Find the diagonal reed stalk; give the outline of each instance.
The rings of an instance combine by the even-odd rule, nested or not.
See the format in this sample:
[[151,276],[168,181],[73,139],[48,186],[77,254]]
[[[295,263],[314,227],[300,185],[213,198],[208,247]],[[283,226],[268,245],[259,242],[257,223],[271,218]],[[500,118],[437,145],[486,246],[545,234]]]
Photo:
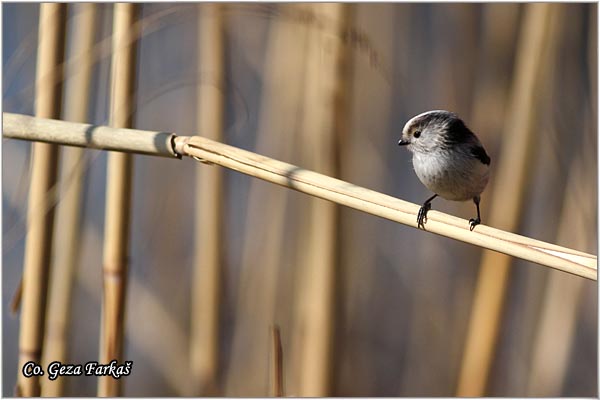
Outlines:
[[[106,205],[103,262],[103,295],[101,325],[99,363],[107,364],[114,360],[123,362],[123,345],[126,291],[128,270],[128,256],[131,200],[132,158],[131,154],[109,153],[108,160]],[[114,7],[113,26],[113,48],[110,103],[111,101],[110,125],[119,128],[131,127],[133,119],[136,49],[137,27],[136,23],[138,6],[134,4],[116,3]],[[98,395],[104,397],[121,395],[122,379],[117,380],[110,376],[100,376],[99,380]]]
[[[175,139],[176,148],[180,154],[203,160],[235,170],[286,187],[394,221],[417,228],[416,217],[420,206],[336,179],[254,153],[199,137],[179,137]],[[432,211],[425,228],[427,231],[543,265],[590,279],[597,280],[597,257],[586,253],[558,246],[483,225],[477,227],[474,231],[470,231],[468,221],[444,213]]]
[[[96,127],[93,131],[99,133],[90,147],[97,148],[118,148],[129,152],[167,157],[173,157],[174,150],[183,156],[204,160],[233,170],[370,214],[416,228],[416,218],[420,205],[404,201],[393,197],[255,153],[197,136],[189,137],[182,136],[174,138],[174,149],[168,147],[172,133],[132,130],[125,131],[134,136],[128,141],[119,134],[124,130],[106,127]],[[597,281],[597,256],[479,224],[474,231],[470,231],[468,221],[432,209],[425,227],[427,231],[532,262],[589,279]],[[85,133],[93,127],[87,124],[50,120],[15,114],[3,113],[3,137],[31,140],[38,136],[54,143],[75,145],[85,147]],[[55,135],[47,135],[43,125],[51,125],[55,131],[62,133]],[[71,131],[74,137],[70,139]]]
[[[197,203],[195,223],[196,244],[195,248],[192,290],[190,348],[190,367],[194,395],[209,396],[216,395],[219,348],[219,310],[222,262],[223,212],[223,168],[203,168],[198,165],[196,173],[196,193]],[[223,142],[224,106],[224,61],[223,4],[207,3],[202,5],[198,20],[199,28],[199,76],[209,76],[210,84],[202,84],[198,86],[198,97],[199,107],[197,117],[198,130],[206,137]]]
[[[79,245],[84,166],[82,164],[84,153],[83,149],[72,147],[64,147],[62,154],[62,165],[60,181],[69,183],[64,186],[64,195],[57,207],[56,216],[55,237],[61,238],[54,245],[53,266],[50,282],[43,359],[42,366],[54,361],[67,362],[67,357],[72,290],[77,264]],[[73,37],[71,55],[79,57],[82,61],[77,69],[67,70],[65,81],[65,96],[64,119],[83,122],[87,120],[92,72],[94,64],[90,54],[94,44],[97,15],[97,5],[93,3],[74,4]],[[42,379],[42,396],[57,397],[64,395],[65,378],[59,376],[56,380]]]
[[[27,219],[28,229],[24,260],[22,299],[22,308],[19,337],[19,366],[16,390],[17,396],[40,396],[40,379],[36,375],[27,379],[22,372],[23,365],[30,361],[40,364],[43,343],[47,289],[47,282],[50,275],[50,264],[54,213],[51,208],[47,213],[47,204],[51,201],[49,192],[55,185],[57,172],[58,148],[55,144],[34,143],[32,147],[32,170]],[[36,78],[36,99],[35,112],[38,117],[60,118],[62,81],[62,63],[64,56],[64,50],[66,15],[66,4],[45,3],[40,5],[39,30],[38,35],[39,39]]]

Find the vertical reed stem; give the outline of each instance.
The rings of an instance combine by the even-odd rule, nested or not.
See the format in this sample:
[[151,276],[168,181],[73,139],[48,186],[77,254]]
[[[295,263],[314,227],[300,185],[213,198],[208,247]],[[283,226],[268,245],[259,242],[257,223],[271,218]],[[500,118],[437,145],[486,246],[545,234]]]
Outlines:
[[[563,387],[569,364],[569,358],[574,344],[579,305],[581,300],[585,282],[577,277],[552,272],[548,278],[538,325],[534,336],[531,366],[527,392],[529,396],[540,397],[563,396]],[[565,194],[565,198],[559,224],[558,243],[584,249],[590,247],[590,235],[596,228],[590,229],[589,216],[594,215],[595,202],[589,201],[582,202],[580,198],[593,199],[596,187],[589,184],[589,173],[594,167],[590,165],[585,165],[581,158],[576,158],[571,166]]]
[[[552,39],[549,35],[551,26],[552,5],[544,4],[530,4],[526,7],[520,44],[517,54],[515,74],[501,151],[502,157],[496,164],[493,183],[493,204],[488,224],[509,231],[518,229],[520,219],[524,209],[524,201],[529,176],[529,162],[534,158],[537,108],[536,94],[541,84],[540,71],[552,61]],[[503,305],[507,290],[508,280],[512,258],[506,255],[489,251],[484,251],[474,298],[459,378],[457,396],[484,396],[498,338]]]
[[[63,151],[61,175],[60,179],[64,185],[62,198],[57,207],[57,218],[54,235],[61,239],[55,243],[53,262],[53,271],[50,278],[50,283],[44,346],[43,365],[47,366],[52,361],[67,362],[68,334],[73,284],[79,251],[81,208],[84,168],[83,164],[84,150],[76,147],[65,147]],[[83,122],[87,120],[91,80],[94,62],[92,56],[96,28],[97,12],[97,5],[93,3],[74,4],[73,31],[73,42],[70,57],[78,57],[81,61],[76,68],[66,71],[65,92],[65,109],[63,113],[65,120]],[[59,376],[56,380],[42,379],[42,396],[55,397],[63,396],[65,379]]]
[[[110,363],[112,359],[123,363],[123,342],[126,289],[128,269],[128,257],[131,197],[132,156],[128,154],[112,152],[108,154],[107,188],[104,242],[103,293],[100,348],[100,363]],[[121,128],[131,127],[133,119],[136,48],[138,34],[136,21],[138,6],[134,4],[116,3],[114,7],[113,28],[113,54],[112,59],[110,124],[114,127]],[[98,395],[114,397],[121,394],[122,379],[117,380],[109,376],[99,377]]]
[[[222,167],[199,164],[196,168],[196,186],[197,210],[195,224],[196,238],[195,255],[192,288],[190,363],[195,395],[214,397],[217,383],[219,336],[219,308],[222,260],[223,194],[223,171]],[[207,3],[202,5],[199,21],[200,36],[199,57],[199,68],[200,82],[198,94],[199,108],[197,122],[200,135],[223,143],[224,103],[224,81],[223,4]]]
[[[587,284],[582,280],[564,274],[550,273],[546,285],[543,303],[533,341],[531,363],[529,367],[527,395],[539,397],[559,396],[564,395],[565,383],[573,357],[572,352],[577,340],[577,324],[582,310],[581,303]],[[583,111],[577,114],[586,119],[580,132],[573,132],[570,138],[578,143],[575,156],[571,161],[568,171],[561,214],[558,227],[557,243],[591,251],[597,246],[597,185],[591,182],[597,182],[597,110],[596,91],[592,89],[588,103],[581,101]],[[594,10],[587,16],[581,12],[580,21],[589,17],[588,47],[587,51],[590,75],[578,77],[593,88],[597,88],[597,10],[588,5],[579,5]],[[572,77],[577,75],[575,68],[580,68],[579,64],[569,63],[572,67]],[[567,29],[580,30],[579,24],[569,25]],[[561,22],[570,21],[570,18],[563,17]],[[566,10],[564,5],[562,11],[566,14]]]
[[[336,274],[338,258],[337,251],[339,236],[338,223],[339,209],[337,205],[317,199],[311,199],[309,215],[310,230],[308,248],[310,254],[306,264],[299,317],[301,326],[299,331],[304,332],[300,371],[300,396],[330,396],[333,362],[333,336],[335,324],[334,314],[336,293]],[[305,99],[302,131],[305,154],[316,171],[332,176],[339,176],[339,144],[336,139],[338,121],[344,117],[337,106],[341,90],[345,83],[339,70],[342,57],[341,53],[346,49],[341,42],[342,30],[345,26],[345,9],[349,6],[341,4],[311,4],[311,12],[328,21],[327,31],[310,27],[308,42],[308,54],[306,58],[306,68]]]
[[[35,376],[26,379],[22,372],[23,366],[28,362],[40,363],[43,343],[47,289],[47,282],[50,275],[50,263],[54,214],[50,192],[56,183],[58,152],[58,146],[36,142],[32,146],[32,168],[31,183],[28,204],[27,224],[28,232],[24,260],[22,304],[19,339],[19,366],[16,391],[17,396],[40,396],[40,379]],[[66,16],[66,4],[44,3],[40,5],[36,83],[36,99],[35,112],[36,116],[48,118],[59,118],[62,100],[61,92]]]
[[[226,383],[229,395],[261,396],[269,393],[268,380],[268,341],[264,340],[266,327],[275,322],[282,324],[276,317],[278,306],[281,301],[277,294],[287,295],[279,291],[284,282],[282,276],[287,272],[282,266],[286,256],[286,250],[290,248],[286,233],[286,220],[292,194],[256,181],[252,181],[247,198],[247,206],[240,276],[238,285],[236,327],[233,341],[232,360]],[[291,159],[294,154],[294,145],[303,92],[307,29],[306,24],[286,21],[283,17],[277,16],[270,21],[264,65],[264,85],[261,95],[260,113],[255,147],[258,152],[276,155],[283,159]],[[299,12],[306,9],[306,4],[281,4],[276,6],[281,11]],[[249,361],[253,368],[247,367]]]
[[279,326],[273,325],[270,330],[271,344],[271,385],[272,397],[284,397],[283,372],[283,359],[281,339]]

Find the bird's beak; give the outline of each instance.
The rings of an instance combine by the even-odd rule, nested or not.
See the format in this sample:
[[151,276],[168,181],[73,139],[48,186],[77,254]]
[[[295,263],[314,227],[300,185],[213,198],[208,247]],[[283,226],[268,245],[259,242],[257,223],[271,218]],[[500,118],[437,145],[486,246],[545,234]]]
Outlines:
[[411,144],[410,143],[410,141],[402,139],[400,139],[398,143],[399,146],[403,146]]

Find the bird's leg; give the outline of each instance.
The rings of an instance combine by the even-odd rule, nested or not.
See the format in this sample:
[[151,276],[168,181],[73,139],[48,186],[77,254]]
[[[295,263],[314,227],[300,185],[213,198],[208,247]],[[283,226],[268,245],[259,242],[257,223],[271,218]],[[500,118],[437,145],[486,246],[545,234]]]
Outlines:
[[425,201],[420,209],[418,213],[417,220],[418,228],[421,228],[425,229],[424,224],[427,220],[427,213],[431,208],[431,201],[437,197],[439,195],[435,194],[434,195]]
[[481,197],[477,196],[473,198],[473,200],[477,209],[477,217],[478,218],[474,219],[473,218],[469,220],[470,227],[470,231],[473,231],[474,227],[479,224],[481,223],[480,212],[479,204],[480,202],[480,198]]

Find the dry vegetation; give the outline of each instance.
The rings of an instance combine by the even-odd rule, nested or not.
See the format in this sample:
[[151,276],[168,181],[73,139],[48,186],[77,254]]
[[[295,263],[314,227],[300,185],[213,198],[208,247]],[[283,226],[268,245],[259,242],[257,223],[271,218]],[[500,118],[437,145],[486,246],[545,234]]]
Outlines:
[[[211,163],[62,147],[59,167],[57,145],[3,140],[3,221],[4,393],[30,395],[41,395],[390,396],[596,396],[597,387],[597,309],[595,260],[584,253],[597,254],[597,79],[596,4],[230,4],[197,5],[8,4],[4,6],[3,111],[101,125],[148,130],[132,142],[146,153],[168,155],[171,131],[186,137],[185,153]],[[440,108],[457,111],[480,136],[492,158],[492,181],[482,200],[483,224],[473,232],[460,228],[469,206],[441,201],[430,214],[426,232],[414,229],[417,206],[428,195],[413,173],[408,154],[395,146],[402,124],[415,113]],[[133,375],[116,382],[109,378],[23,379],[19,367],[25,360],[110,361],[134,360]],[[11,318],[6,311],[22,276],[23,289],[18,318]],[[137,132],[99,128],[90,132],[112,135]],[[85,126],[79,126],[73,145],[87,139]],[[56,125],[43,133],[55,138],[66,131]],[[286,186],[282,188],[232,170]],[[555,252],[571,253],[569,262]],[[5,124],[17,122],[5,113]]]

